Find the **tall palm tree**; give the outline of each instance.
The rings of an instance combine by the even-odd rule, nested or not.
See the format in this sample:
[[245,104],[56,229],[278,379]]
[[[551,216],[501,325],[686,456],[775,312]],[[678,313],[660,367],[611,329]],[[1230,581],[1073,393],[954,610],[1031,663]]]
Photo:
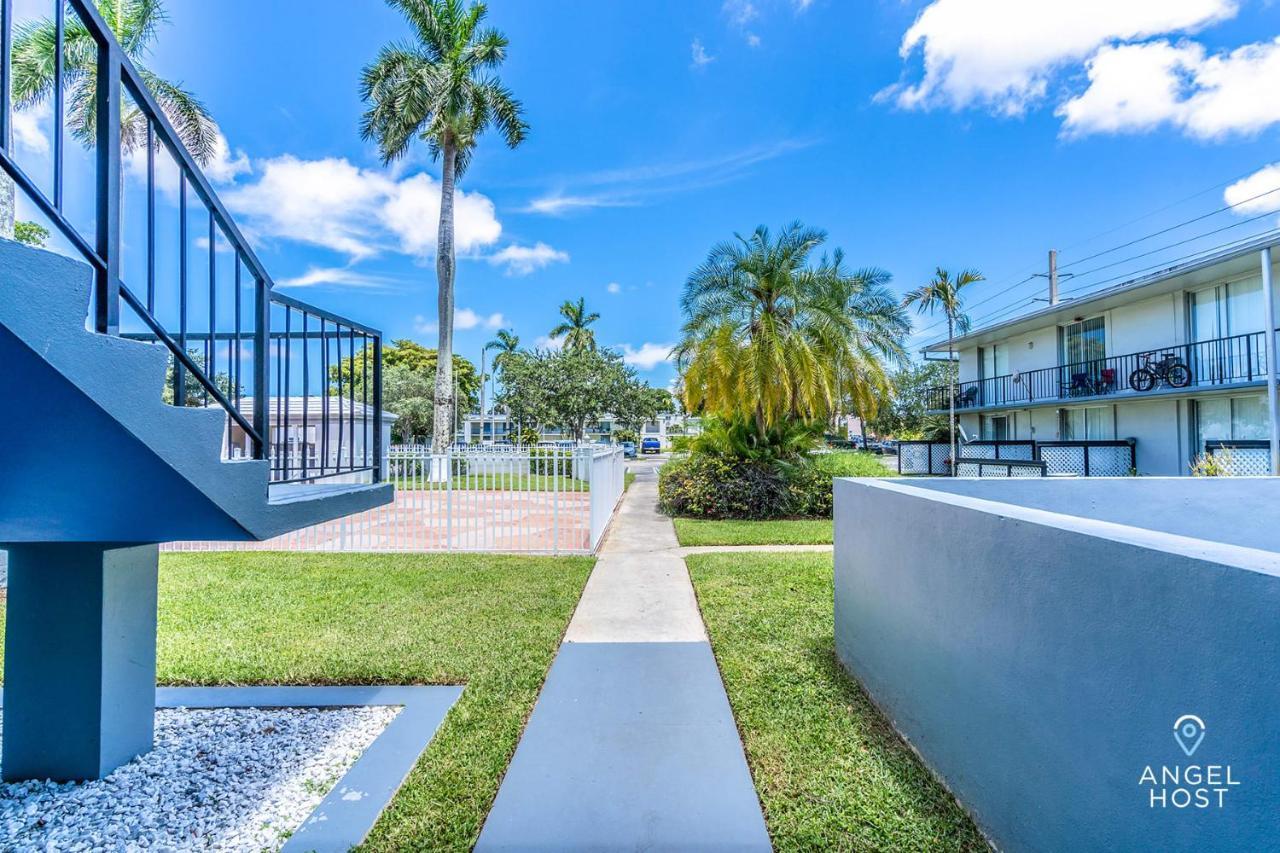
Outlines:
[[497,332],[494,339],[485,344],[485,351],[496,350],[498,354],[494,357],[493,364],[495,371],[500,372],[504,363],[512,356],[518,352],[520,347],[520,338],[510,330],[502,329]]
[[[938,266],[932,280],[904,295],[903,308],[916,304],[918,312],[932,314],[940,309],[946,316],[948,333],[948,360],[954,370],[955,359],[953,345],[956,332],[966,333],[970,326],[970,319],[963,311],[963,289],[985,279],[977,270],[966,269],[953,279],[947,271]],[[954,375],[949,382],[949,410],[950,452],[953,468],[957,457],[957,436],[955,404],[956,383]]]
[[766,227],[713,247],[706,261],[689,276],[681,301],[686,321],[675,354],[683,378],[686,408],[750,421],[759,437],[784,420],[820,420],[845,398],[870,416],[889,387],[885,361],[900,361],[906,356],[901,342],[910,328],[905,312],[887,289],[888,274],[876,269],[846,271],[840,250],[811,264],[811,256],[826,240],[825,232],[793,222],[774,238]]
[[593,330],[588,327],[600,319],[600,314],[596,312],[588,313],[585,307],[585,297],[580,297],[576,303],[567,300],[560,306],[559,313],[565,320],[551,330],[550,335],[552,339],[564,338],[565,348],[570,351],[594,351],[597,347]]
[[[180,84],[163,79],[147,68],[143,63],[167,18],[163,0],[94,0],[102,16],[126,55],[133,61],[148,88],[190,154],[200,164],[206,163],[215,151],[217,127],[204,105]],[[77,15],[68,15],[65,22],[63,76],[66,99],[66,123],[72,137],[89,147],[96,143],[96,43]],[[53,94],[56,70],[56,22],[46,17],[19,25],[15,30],[12,53],[13,109],[31,109]],[[123,100],[121,114],[121,152],[127,156],[147,143],[147,117],[130,99]],[[15,185],[0,172],[0,236],[12,237],[14,233],[13,208]]]
[[491,72],[505,60],[508,41],[498,30],[479,28],[487,12],[484,3],[466,5],[460,0],[386,0],[406,17],[414,29],[415,41],[389,44],[362,73],[361,98],[369,105],[360,122],[362,138],[377,142],[385,165],[404,156],[415,139],[426,141],[431,156],[442,161],[441,198],[436,259],[438,286],[439,365],[435,385],[433,443],[440,449],[452,442],[453,407],[452,352],[455,263],[454,232],[454,199],[456,180],[466,171],[481,133],[491,127],[498,129],[511,149],[522,143],[528,130],[520,104]]
[[484,382],[486,378],[484,364],[487,353],[492,350],[498,351],[493,360],[493,375],[491,379],[491,387],[494,391],[494,397],[496,397],[496,378],[505,364],[513,355],[519,351],[519,337],[510,330],[502,329],[497,332],[495,338],[486,343],[482,349],[481,370],[481,410],[482,424],[481,428],[482,436],[484,431],[483,420],[485,413],[485,405]]

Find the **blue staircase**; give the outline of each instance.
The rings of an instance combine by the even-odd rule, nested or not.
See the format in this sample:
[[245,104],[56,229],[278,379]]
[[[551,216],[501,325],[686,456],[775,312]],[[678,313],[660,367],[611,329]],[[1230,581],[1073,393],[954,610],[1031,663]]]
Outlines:
[[[0,0],[0,177],[0,192],[20,194],[28,213],[50,225],[59,254],[0,239],[0,549],[8,550],[3,707],[3,780],[99,778],[151,747],[154,732],[158,543],[174,540],[260,540],[391,502],[393,486],[382,482],[381,334],[376,330],[274,291],[273,281],[90,0],[50,3],[52,37],[52,174],[42,174],[14,150],[11,65],[16,30],[12,0]],[[94,202],[92,221],[66,204],[67,106],[88,99],[93,106],[93,170],[85,182]],[[123,219],[122,112],[126,106],[145,165],[143,204],[130,203],[135,229],[126,229]],[[70,31],[95,43],[93,72],[63,68]],[[169,211],[156,179],[159,157],[168,157],[177,169],[177,209]],[[167,212],[178,224],[176,236],[158,225]]]

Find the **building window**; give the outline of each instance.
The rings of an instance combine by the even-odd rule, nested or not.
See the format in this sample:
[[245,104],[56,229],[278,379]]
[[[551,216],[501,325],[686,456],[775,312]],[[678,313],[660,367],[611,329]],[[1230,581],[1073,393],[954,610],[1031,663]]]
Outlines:
[[1101,316],[1062,326],[1060,338],[1060,364],[1065,366],[1103,360],[1106,356],[1105,337],[1105,319]]
[[1112,407],[1083,407],[1060,410],[1060,434],[1063,440],[1073,441],[1086,440],[1114,440],[1115,434]]
[[1265,394],[1252,394],[1243,396],[1210,398],[1195,401],[1195,427],[1197,453],[1209,441],[1263,440],[1269,438],[1268,418]]
[[1264,308],[1260,276],[1206,288],[1188,294],[1188,313],[1191,325],[1191,339],[1196,342],[1204,341],[1256,332],[1263,329]]

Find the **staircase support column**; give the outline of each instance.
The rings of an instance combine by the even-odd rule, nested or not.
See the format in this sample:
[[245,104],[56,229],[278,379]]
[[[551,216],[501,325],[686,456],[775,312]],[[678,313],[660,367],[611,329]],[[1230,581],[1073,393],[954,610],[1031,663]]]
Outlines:
[[4,662],[2,777],[7,782],[37,779],[76,781],[100,778],[152,748],[154,729],[158,559],[158,544],[128,545],[97,543],[40,543],[9,546]]

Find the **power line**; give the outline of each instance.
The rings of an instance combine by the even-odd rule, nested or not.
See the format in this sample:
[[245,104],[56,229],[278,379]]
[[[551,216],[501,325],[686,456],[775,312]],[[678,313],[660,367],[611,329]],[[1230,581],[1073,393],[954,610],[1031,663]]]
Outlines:
[[1234,229],[1280,213],[1280,208],[1276,208],[1250,218],[1243,220],[1191,237],[1117,261],[1102,265],[1075,275],[1079,278],[1135,260],[1206,238],[1225,231]]
[[[1129,247],[1234,209],[1280,191],[1280,185],[1250,197],[1096,253],[1059,266],[1062,270]],[[1072,275],[1082,277],[1219,233],[1248,224],[1280,212],[1278,209],[1156,249]],[[1255,168],[1219,183],[1125,223],[1073,244],[1067,248],[1079,246],[1175,207],[1200,196],[1236,182],[1242,178],[1255,173]],[[1005,287],[966,307],[966,312],[986,304],[1044,275],[1043,273],[1034,272],[1026,277]],[[974,323],[986,323],[1033,303],[1037,298],[1025,297],[1016,302],[982,318]],[[913,333],[912,338],[918,338],[944,326],[944,319],[932,323]],[[1078,292],[1081,287],[1067,289],[1064,293]]]
[[1134,245],[1195,223],[1254,201],[1265,196],[1280,192],[1280,185],[1267,191],[1177,224],[1094,254],[1073,261],[1067,264],[1060,265],[1059,269],[1065,269],[1102,256]]

